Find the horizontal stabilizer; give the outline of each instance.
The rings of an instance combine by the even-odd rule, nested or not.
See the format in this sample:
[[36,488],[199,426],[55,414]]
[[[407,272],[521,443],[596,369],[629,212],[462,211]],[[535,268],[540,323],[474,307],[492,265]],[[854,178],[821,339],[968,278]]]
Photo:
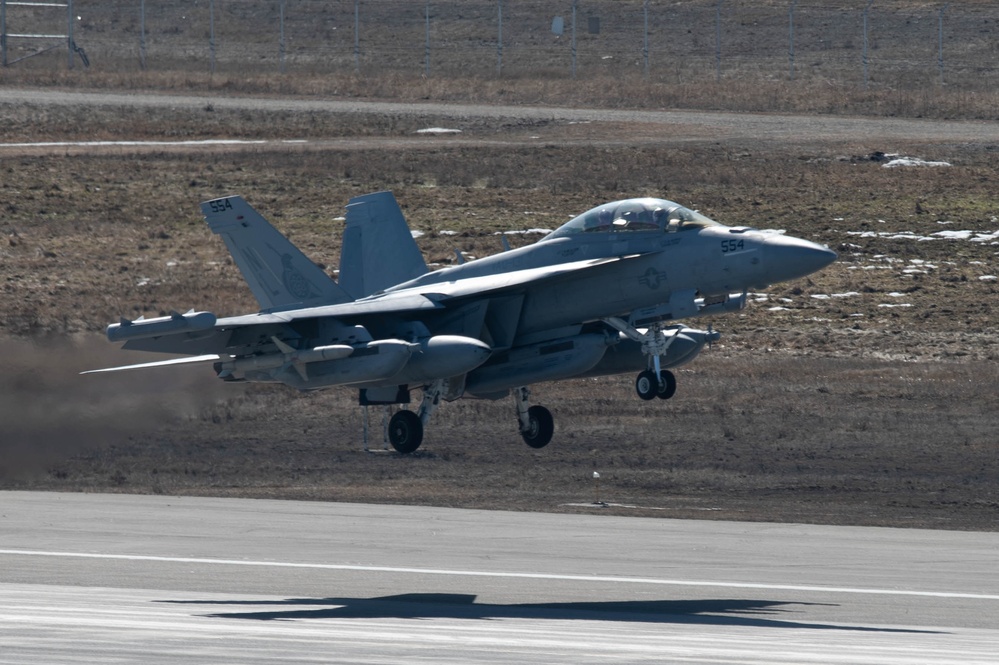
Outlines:
[[201,203],[202,211],[211,230],[221,236],[263,311],[337,304],[353,300],[324,271],[307,257],[239,196],[230,196]]
[[140,369],[184,364],[199,363],[219,360],[221,356],[214,354],[188,357],[123,366],[84,371],[79,374],[102,373],[136,369]]

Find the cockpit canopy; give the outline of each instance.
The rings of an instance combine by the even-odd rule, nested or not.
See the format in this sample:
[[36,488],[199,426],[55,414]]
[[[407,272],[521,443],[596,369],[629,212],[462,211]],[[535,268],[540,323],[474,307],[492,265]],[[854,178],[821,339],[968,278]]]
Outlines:
[[638,198],[608,203],[592,209],[571,220],[547,236],[544,240],[572,236],[582,233],[605,233],[634,232],[638,231],[668,233],[721,225],[701,214],[668,200],[649,198]]

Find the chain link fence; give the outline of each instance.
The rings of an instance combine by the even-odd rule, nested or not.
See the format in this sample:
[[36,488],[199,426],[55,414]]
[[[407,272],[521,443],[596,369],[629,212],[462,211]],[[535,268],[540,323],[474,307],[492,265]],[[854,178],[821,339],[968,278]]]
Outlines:
[[[92,68],[107,70],[206,71],[225,73],[395,73],[430,77],[633,78],[668,83],[793,80],[906,89],[945,85],[965,90],[994,89],[999,81],[999,2],[946,3],[855,0],[756,2],[733,0],[562,0],[558,2],[522,0],[134,0],[74,0],[72,21],[76,44],[86,49]],[[45,32],[46,21],[65,25],[65,16],[54,17],[51,9],[19,5],[6,8],[7,32]],[[38,44],[7,40],[12,60],[30,53]],[[47,66],[65,65],[65,52],[60,61],[50,57]]]

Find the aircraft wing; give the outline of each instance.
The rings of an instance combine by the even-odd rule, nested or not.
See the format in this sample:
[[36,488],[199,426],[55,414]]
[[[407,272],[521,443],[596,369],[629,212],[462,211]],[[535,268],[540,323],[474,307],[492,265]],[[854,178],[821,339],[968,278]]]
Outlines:
[[[191,313],[182,316],[174,315],[170,321],[163,319],[114,324],[108,328],[108,337],[114,341],[125,341],[123,349],[167,353],[189,354],[206,360],[213,355],[251,355],[272,344],[272,337],[287,337],[290,324],[318,319],[332,319],[347,325],[378,318],[405,315],[409,317],[462,305],[475,298],[501,296],[508,292],[520,292],[534,284],[574,275],[619,261],[626,261],[645,255],[636,254],[627,256],[593,259],[549,266],[428,284],[412,288],[385,292],[352,302],[219,318],[211,328],[203,329],[196,327],[206,313]],[[192,322],[188,328],[183,327],[185,316]]]
[[228,329],[262,325],[276,325],[317,318],[335,318],[345,322],[358,318],[376,317],[382,315],[410,314],[445,309],[450,301],[461,299],[463,302],[477,296],[490,297],[512,290],[518,290],[535,283],[555,279],[611,263],[633,259],[647,254],[635,254],[622,257],[601,258],[485,276],[467,278],[452,282],[443,282],[397,291],[389,291],[350,303],[297,309],[277,312],[266,312],[219,319],[215,329]]
[[[438,300],[444,300],[452,298],[464,298],[480,295],[493,295],[506,291],[524,288],[533,284],[573,275],[612,263],[630,260],[656,252],[592,259],[507,272],[466,278],[450,282],[444,282],[418,287],[419,291],[426,292],[432,291]],[[387,294],[404,293],[409,290],[401,290]]]

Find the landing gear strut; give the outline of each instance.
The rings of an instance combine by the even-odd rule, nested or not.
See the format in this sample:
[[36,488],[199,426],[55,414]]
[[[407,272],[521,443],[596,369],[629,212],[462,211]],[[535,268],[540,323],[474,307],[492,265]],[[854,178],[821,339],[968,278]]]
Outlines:
[[516,404],[521,435],[527,445],[536,449],[543,448],[550,442],[554,432],[554,421],[551,412],[546,408],[540,405],[528,406],[528,400],[530,392],[527,387],[514,388],[513,393]]

